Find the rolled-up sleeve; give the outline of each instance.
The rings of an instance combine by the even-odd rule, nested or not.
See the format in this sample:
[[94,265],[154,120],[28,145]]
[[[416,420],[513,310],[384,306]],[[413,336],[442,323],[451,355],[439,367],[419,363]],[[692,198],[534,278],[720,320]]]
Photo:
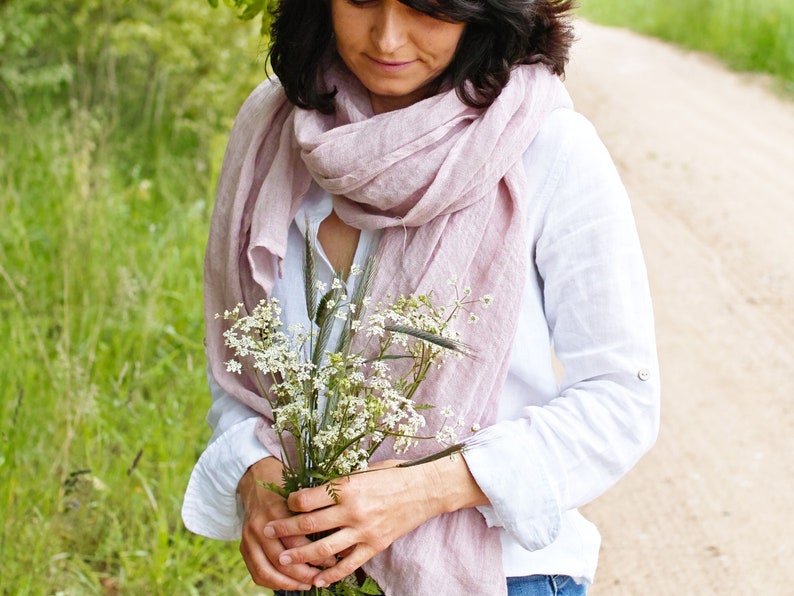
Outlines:
[[209,444],[198,460],[192,472],[186,489],[182,507],[182,518],[185,525],[190,531],[211,538],[226,540],[235,540],[241,538],[242,512],[237,494],[237,486],[248,468],[258,461],[271,455],[256,437],[255,432],[259,419],[258,414],[223,391],[208,373],[212,404],[206,419],[213,431]]
[[[556,355],[563,369],[558,395],[552,395],[544,405],[527,405],[516,419],[504,420],[479,432],[464,456],[476,480],[492,504],[480,509],[489,525],[504,527],[525,549],[536,550],[553,542],[559,530],[561,514],[593,500],[620,479],[654,443],[658,432],[660,387],[652,308],[645,266],[629,201],[612,161],[590,124],[578,115],[567,115],[566,133],[559,142],[553,168],[543,172],[545,195],[532,197],[532,201],[546,205],[534,226],[532,279],[539,285],[546,322]],[[518,336],[515,349],[534,339]],[[531,171],[535,164],[527,163],[528,175],[538,175]],[[538,362],[537,367],[549,367],[551,362]]]

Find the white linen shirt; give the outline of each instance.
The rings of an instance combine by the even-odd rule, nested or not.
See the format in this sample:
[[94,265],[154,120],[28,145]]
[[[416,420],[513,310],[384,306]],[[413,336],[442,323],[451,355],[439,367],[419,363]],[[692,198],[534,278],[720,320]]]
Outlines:
[[[576,509],[601,494],[625,474],[656,440],[659,416],[659,379],[652,310],[646,272],[628,198],[608,153],[588,120],[568,108],[553,111],[523,156],[528,184],[525,208],[529,273],[526,277],[510,365],[499,408],[497,423],[476,433],[480,446],[464,452],[465,461],[492,505],[478,508],[489,525],[500,528],[505,576],[556,574],[572,576],[579,584],[593,582],[601,539],[597,530]],[[235,489],[248,467],[269,454],[253,435],[259,415],[227,395],[209,375],[212,404],[207,419],[212,429],[211,439],[192,472],[181,511],[187,528],[208,537],[231,540],[240,538],[242,515]],[[277,279],[273,294],[281,300],[285,322],[305,320],[302,273],[305,217],[316,227],[331,211],[331,197],[314,184],[290,230],[283,278]],[[362,231],[354,262],[361,263],[377,248],[378,232]],[[319,248],[322,275],[329,279],[333,271]],[[500,308],[496,296],[492,308]]]

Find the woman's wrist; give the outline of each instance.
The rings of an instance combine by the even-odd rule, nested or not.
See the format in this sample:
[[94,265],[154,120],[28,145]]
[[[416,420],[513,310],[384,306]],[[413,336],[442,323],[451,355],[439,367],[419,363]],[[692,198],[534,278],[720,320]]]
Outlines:
[[252,496],[258,496],[259,491],[266,490],[258,484],[261,482],[272,482],[280,485],[282,480],[282,463],[276,458],[272,456],[258,461],[249,467],[239,481],[237,491],[246,509],[249,501]]
[[464,458],[459,454],[454,454],[428,463],[421,466],[428,479],[429,486],[428,493],[430,498],[434,500],[439,513],[447,513],[466,508],[481,506],[489,504],[488,498],[482,491],[469,470]]

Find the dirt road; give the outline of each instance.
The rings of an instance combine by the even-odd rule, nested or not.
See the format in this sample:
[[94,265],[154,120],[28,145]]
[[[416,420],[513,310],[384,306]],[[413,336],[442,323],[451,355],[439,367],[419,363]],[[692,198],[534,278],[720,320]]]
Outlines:
[[577,107],[594,122],[619,167],[631,195],[647,261],[654,298],[663,381],[662,428],[657,446],[623,481],[584,512],[601,527],[604,540],[593,596],[794,594],[794,102],[781,101],[758,80],[729,73],[713,61],[627,32],[579,23],[577,43],[566,81]]

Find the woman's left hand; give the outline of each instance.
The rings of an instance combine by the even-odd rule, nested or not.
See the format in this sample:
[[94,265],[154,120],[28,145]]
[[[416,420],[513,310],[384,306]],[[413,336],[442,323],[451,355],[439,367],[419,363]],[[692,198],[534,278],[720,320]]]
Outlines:
[[466,507],[486,504],[487,500],[474,481],[462,457],[458,455],[415,466],[400,468],[394,467],[399,461],[387,461],[372,465],[372,472],[357,474],[334,481],[337,501],[331,497],[325,487],[306,489],[291,494],[287,503],[294,516],[268,523],[264,531],[266,536],[276,538],[326,533],[325,537],[306,545],[284,551],[280,556],[280,564],[287,565],[323,560],[336,556],[338,562],[314,577],[314,586],[325,587],[346,577],[397,539],[436,515]]

